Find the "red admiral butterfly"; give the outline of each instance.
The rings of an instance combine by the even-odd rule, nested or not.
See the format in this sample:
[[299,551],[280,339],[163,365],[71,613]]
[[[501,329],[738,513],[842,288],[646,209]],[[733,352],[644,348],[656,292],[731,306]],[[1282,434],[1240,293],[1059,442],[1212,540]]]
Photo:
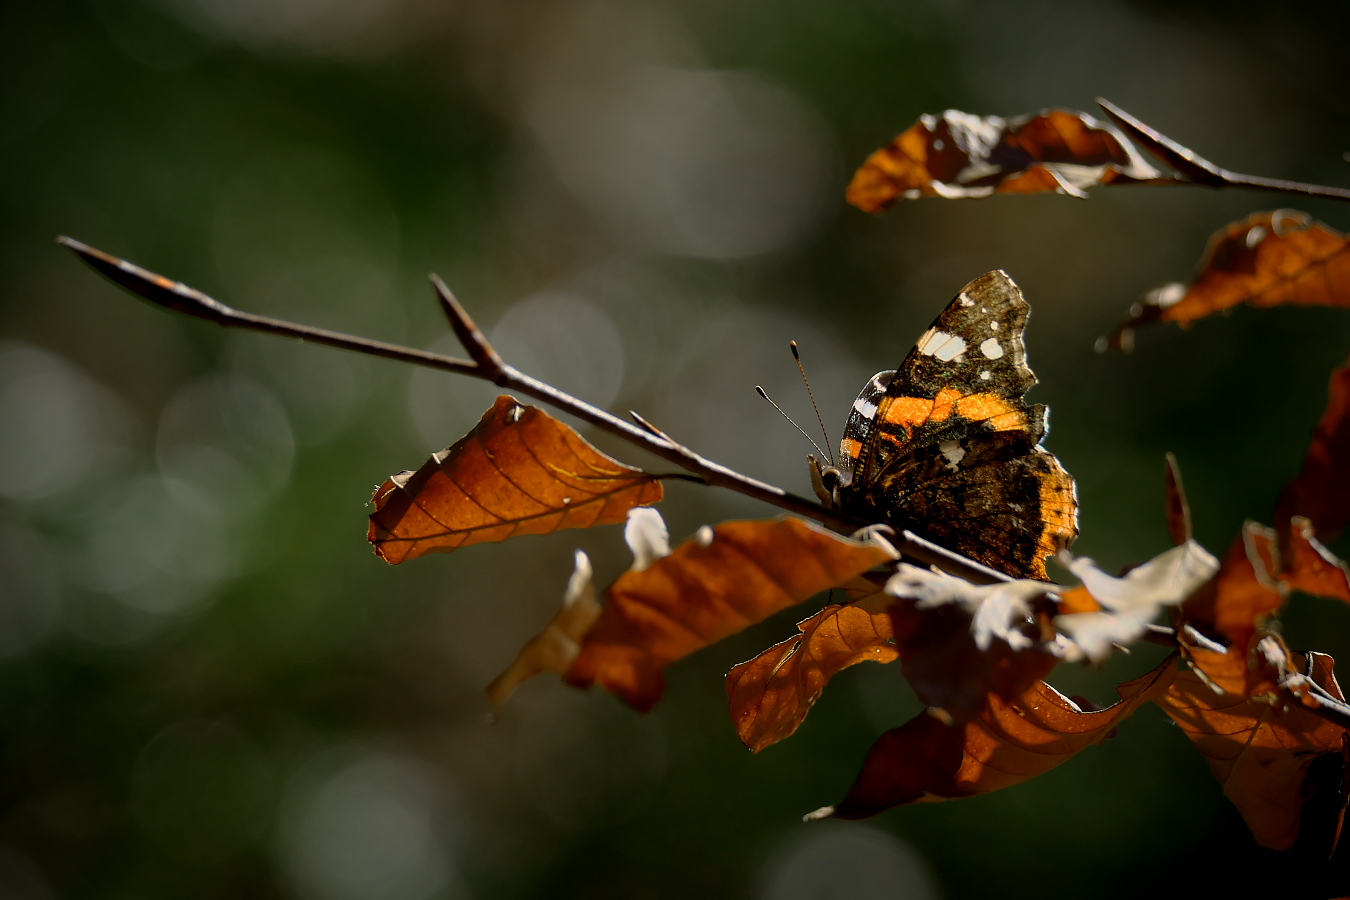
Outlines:
[[861,518],[901,527],[1014,577],[1048,580],[1044,559],[1071,544],[1078,532],[1075,482],[1054,456],[1039,445],[1047,430],[1047,407],[1027,404],[1021,398],[1037,380],[1027,364],[1023,332],[1030,308],[1007,273],[997,269],[970,282],[935,320],[897,370],[877,373],[855,400],[841,444],[838,467],[823,467],[812,458],[813,482],[825,504]]

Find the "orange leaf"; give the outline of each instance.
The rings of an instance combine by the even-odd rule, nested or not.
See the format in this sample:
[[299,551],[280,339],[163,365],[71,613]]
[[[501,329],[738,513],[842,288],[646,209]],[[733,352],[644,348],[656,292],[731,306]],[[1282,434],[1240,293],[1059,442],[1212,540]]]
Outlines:
[[[1277,506],[1276,522],[1286,522],[1295,514],[1310,518],[1318,533],[1328,540],[1334,539],[1350,521],[1350,432],[1350,363],[1333,371],[1330,381],[1328,404],[1314,433],[1299,474],[1284,490]],[[1350,285],[1346,286],[1346,296],[1350,298]]]
[[1182,611],[1186,620],[1206,630],[1216,631],[1230,641],[1234,652],[1244,660],[1263,621],[1283,606],[1285,594],[1279,581],[1280,565],[1276,532],[1250,520],[1244,524],[1242,534],[1229,549],[1216,576],[1206,589],[1185,604]]
[[[1346,729],[1316,716],[1286,696],[1245,698],[1240,695],[1217,693],[1192,671],[1178,675],[1169,690],[1155,702],[1184,730],[1205,757],[1227,795],[1239,811],[1258,844],[1277,850],[1289,849],[1297,838],[1305,777],[1312,762],[1319,754],[1340,752]],[[1327,654],[1309,653],[1309,677],[1337,699],[1344,699],[1334,675],[1334,661]]]
[[1177,672],[1174,655],[1151,673],[1117,687],[1121,701],[1102,711],[1086,711],[1044,682],[1038,682],[1016,698],[1007,701],[992,694],[979,716],[963,724],[946,724],[929,711],[885,734],[871,747],[859,775],[843,801],[810,814],[809,818],[862,818],[898,805],[962,798],[1017,785],[1055,767],[1090,746],[1102,741],[1143,703],[1162,695]]
[[1291,589],[1350,602],[1350,574],[1343,563],[1314,538],[1310,521],[1294,516],[1283,548],[1278,544],[1276,531],[1254,522],[1245,523],[1242,537],[1231,547],[1217,575],[1201,593],[1183,606],[1182,615],[1188,625],[1220,634],[1231,642],[1228,648],[1202,646],[1189,627],[1178,633],[1188,660],[1211,685],[1240,698],[1264,691],[1280,673],[1271,671],[1257,653],[1258,642],[1272,639],[1264,630],[1265,621],[1281,608]]
[[938,116],[926,114],[885,148],[872,154],[855,174],[846,194],[849,203],[867,212],[880,212],[900,200],[928,196],[951,198],[984,197],[996,193],[1029,193],[1050,191],[1082,197],[1092,185],[1147,180],[1161,176],[1114,127],[1080,111],[1057,109],[1010,119],[949,110]]
[[[801,633],[772,647],[750,661],[735,666],[727,676],[726,683],[732,718],[742,742],[755,753],[794,733],[833,676],[845,668],[864,661],[893,662],[899,654],[890,641],[892,633],[890,619],[884,608],[873,612],[874,601],[859,604],[831,605],[798,624]],[[876,594],[875,599],[890,602],[884,595]]]
[[664,491],[656,477],[614,461],[587,442],[571,428],[535,407],[523,405],[503,394],[468,435],[432,457],[416,472],[406,471],[392,477],[375,492],[368,537],[377,555],[394,565],[430,552],[448,552],[473,544],[502,541],[515,536],[622,522],[630,509],[661,501]]
[[1324,547],[1314,536],[1312,524],[1307,518],[1295,517],[1291,521],[1291,531],[1289,537],[1288,560],[1284,577],[1289,588],[1316,596],[1327,597],[1350,602],[1350,578],[1345,563]]
[[1153,290],[1135,304],[1109,340],[1118,347],[1129,347],[1131,329],[1138,325],[1159,320],[1185,324],[1243,303],[1262,308],[1286,305],[1350,307],[1350,243],[1345,236],[1312,219],[1308,214],[1291,210],[1256,213],[1221,230],[1210,238],[1196,276],[1188,287],[1175,282]]
[[607,590],[604,611],[582,641],[580,653],[564,676],[568,682],[581,687],[600,685],[642,711],[650,708],[664,691],[663,667],[880,564],[895,558],[894,550],[882,540],[854,541],[793,518],[755,521],[735,521],[708,528],[644,570],[625,573]]

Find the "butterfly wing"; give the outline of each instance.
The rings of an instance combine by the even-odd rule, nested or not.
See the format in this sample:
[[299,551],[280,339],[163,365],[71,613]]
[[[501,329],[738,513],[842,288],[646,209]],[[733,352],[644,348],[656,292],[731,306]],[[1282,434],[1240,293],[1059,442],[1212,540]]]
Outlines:
[[1055,457],[1039,446],[1046,431],[1046,407],[1026,404],[1022,397],[1037,380],[1026,362],[1023,330],[1030,310],[1016,285],[1002,270],[985,274],[966,286],[932,324],[896,371],[875,375],[856,400],[841,445],[841,467],[845,477],[839,500],[845,511],[908,529],[1012,576],[1047,579],[1044,559],[1070,544],[1077,532],[1074,482]]

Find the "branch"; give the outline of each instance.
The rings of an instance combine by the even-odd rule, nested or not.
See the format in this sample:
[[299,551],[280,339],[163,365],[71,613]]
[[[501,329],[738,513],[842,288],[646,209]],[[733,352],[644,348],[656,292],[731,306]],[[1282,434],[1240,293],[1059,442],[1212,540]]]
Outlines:
[[[502,359],[443,282],[433,274],[432,281],[444,313],[472,360],[466,360],[238,311],[192,288],[64,236],[57,240],[97,272],[135,294],[159,306],[207,320],[226,328],[239,328],[315,342],[342,349],[487,380],[503,388],[533,397],[676,465],[692,474],[672,476],[734,491],[844,532],[851,532],[872,524],[744,475],[704,458],[634,413],[641,428],[517,370]],[[978,584],[1011,581],[1010,577],[932,543],[908,531],[901,531],[890,541],[902,554]]]
[[1159,184],[1199,184],[1216,188],[1241,187],[1290,194],[1345,200],[1350,200],[1350,189],[1329,187],[1242,174],[1223,169],[1183,145],[1164,135],[1103,98],[1098,98],[1098,104],[1135,143],[1173,169],[1181,176],[1181,180],[1157,180],[1146,183]]

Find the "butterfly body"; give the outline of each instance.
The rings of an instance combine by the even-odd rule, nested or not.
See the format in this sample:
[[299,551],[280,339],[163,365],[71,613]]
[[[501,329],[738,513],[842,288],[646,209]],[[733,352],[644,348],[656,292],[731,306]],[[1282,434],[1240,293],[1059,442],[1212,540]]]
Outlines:
[[861,519],[892,523],[1012,576],[1047,580],[1044,559],[1069,545],[1077,535],[1075,483],[1055,457],[1039,445],[1047,431],[1047,410],[1042,404],[1028,405],[1021,398],[1037,380],[1027,364],[1022,333],[1030,310],[1019,289],[1001,269],[971,281],[935,320],[897,370],[880,372],[869,381],[853,405],[841,445],[838,467],[824,470],[814,463],[816,480],[829,504]]

